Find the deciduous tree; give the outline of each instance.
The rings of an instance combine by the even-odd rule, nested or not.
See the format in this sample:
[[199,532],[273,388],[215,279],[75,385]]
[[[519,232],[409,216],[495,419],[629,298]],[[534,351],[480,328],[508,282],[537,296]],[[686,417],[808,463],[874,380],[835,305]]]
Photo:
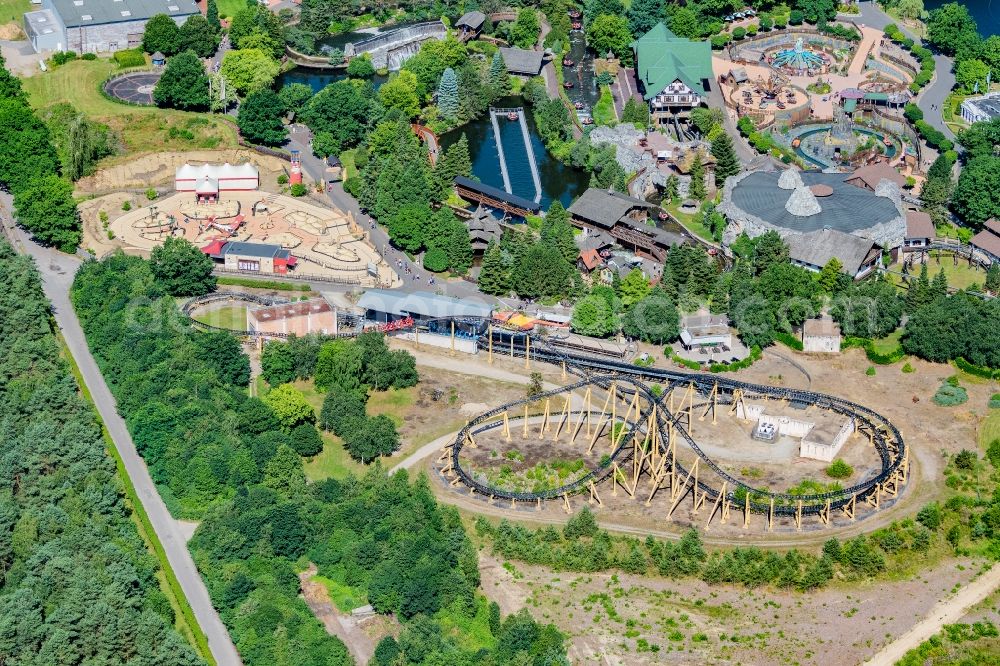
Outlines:
[[249,94],[240,106],[237,118],[237,122],[242,136],[252,143],[268,146],[274,146],[282,144],[287,137],[287,130],[281,120],[279,111],[284,107],[278,95],[268,87]]
[[209,107],[209,82],[203,65],[196,54],[191,51],[185,51],[168,59],[165,69],[154,89],[153,99],[157,106],[175,108],[185,110],[203,110]]
[[227,51],[223,58],[221,70],[227,81],[239,94],[244,96],[250,93],[270,87],[280,70],[280,64],[267,52],[258,48],[249,48],[237,50]]
[[213,260],[185,238],[171,236],[151,252],[150,267],[154,276],[163,286],[168,293],[174,296],[198,296],[214,291],[217,279],[211,274],[214,268]]
[[142,44],[144,52],[152,54],[158,51],[167,56],[173,55],[179,51],[181,44],[179,27],[172,18],[165,14],[158,14],[151,17],[147,22],[144,29]]

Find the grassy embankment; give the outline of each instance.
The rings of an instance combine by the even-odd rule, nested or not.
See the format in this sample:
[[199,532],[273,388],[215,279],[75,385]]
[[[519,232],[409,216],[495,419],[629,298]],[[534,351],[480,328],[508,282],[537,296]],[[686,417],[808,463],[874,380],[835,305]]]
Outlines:
[[100,425],[107,452],[114,458],[125,496],[127,506],[131,511],[131,516],[141,536],[150,552],[158,559],[160,567],[156,574],[161,590],[169,601],[174,612],[177,630],[183,635],[207,663],[214,666],[215,662],[210,651],[207,638],[203,632],[168,560],[164,549],[137,494],[134,486],[125,469],[124,464],[98,412],[77,364],[67,347],[63,336],[59,332],[58,337],[62,351],[62,356],[67,362],[82,395],[93,411],[95,418]]
[[99,59],[92,61],[76,60],[24,79],[22,84],[33,107],[39,109],[61,102],[67,102],[90,118],[108,125],[121,135],[126,153],[135,153],[171,150],[198,150],[232,148],[237,146],[236,136],[232,126],[212,114],[186,112],[148,107],[131,106],[114,102],[104,97],[98,87],[118,70],[117,64],[111,59]]

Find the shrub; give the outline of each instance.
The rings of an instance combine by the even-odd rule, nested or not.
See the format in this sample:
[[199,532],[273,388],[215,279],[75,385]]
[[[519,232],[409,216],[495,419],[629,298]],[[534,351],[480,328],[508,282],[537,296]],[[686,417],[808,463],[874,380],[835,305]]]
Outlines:
[[986,452],[986,457],[996,469],[1000,469],[1000,439],[994,439],[988,446]]
[[848,478],[853,475],[854,471],[852,467],[841,459],[835,459],[833,463],[826,468],[825,472],[829,477],[837,479],[843,479]]
[[875,376],[876,374],[876,370],[874,366],[869,366],[866,370],[865,374],[868,376]]
[[290,186],[290,194],[295,197],[299,197],[304,196],[307,192],[306,186],[302,183],[296,183]]
[[595,519],[589,507],[584,506],[580,511],[569,519],[563,531],[566,539],[575,539],[581,537],[593,537],[598,533],[599,529]]
[[954,463],[957,468],[968,471],[974,470],[978,461],[977,453],[968,449],[963,449],[954,457]]
[[102,209],[99,213],[99,218],[102,223],[103,224],[107,224],[109,218],[107,212],[103,210]]
[[743,40],[746,36],[746,30],[742,27],[738,27],[733,30],[733,39],[737,41]]
[[125,201],[122,205],[122,210],[125,211],[130,211],[131,209],[131,202],[129,201]]
[[923,507],[917,514],[916,520],[929,530],[933,531],[939,528],[943,521],[943,513],[940,505],[936,502],[931,502]]
[[144,53],[139,48],[116,51],[112,56],[120,68],[141,67],[146,65],[146,61]]
[[158,195],[156,190],[153,188],[148,188],[145,193],[146,198],[150,201],[152,201],[156,199]]
[[1000,393],[994,393],[990,398],[987,405],[991,408],[997,409],[1000,408]]
[[731,40],[732,36],[728,34],[719,34],[711,36],[711,45],[712,49],[716,50],[720,50],[724,48]]
[[442,272],[448,268],[448,259],[447,254],[442,248],[432,247],[425,254],[423,260],[423,267],[428,270],[434,272]]
[[77,54],[72,51],[63,51],[54,53],[51,57],[51,61],[54,65],[58,66],[77,59]]
[[94,53],[86,53],[81,56],[82,61],[83,60],[89,61],[93,61],[97,59],[97,55]]
[[791,11],[789,15],[788,22],[791,25],[801,25],[804,20],[804,13],[800,10],[796,9]]
[[968,399],[968,395],[965,389],[959,386],[955,386],[945,383],[938,390],[932,398],[935,403],[941,406],[956,406],[965,403]]
[[770,16],[766,14],[762,14],[759,19],[759,24],[760,30],[766,31],[770,31],[774,25],[774,21]]
[[288,175],[284,173],[282,173],[278,175],[277,179],[277,183],[280,185],[284,185],[288,183],[289,179]]
[[915,370],[912,365],[908,362],[902,366],[901,370],[902,372],[907,374],[915,372]]

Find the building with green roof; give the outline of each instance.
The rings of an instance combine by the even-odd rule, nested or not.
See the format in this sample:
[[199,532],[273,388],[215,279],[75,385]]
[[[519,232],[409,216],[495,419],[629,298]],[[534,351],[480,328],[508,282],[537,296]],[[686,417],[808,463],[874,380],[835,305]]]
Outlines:
[[631,44],[635,56],[637,81],[644,99],[648,102],[653,122],[659,124],[673,123],[674,119],[688,117],[692,108],[707,104],[713,78],[711,47],[707,41],[696,41],[676,36],[663,23],[659,23],[644,35]]

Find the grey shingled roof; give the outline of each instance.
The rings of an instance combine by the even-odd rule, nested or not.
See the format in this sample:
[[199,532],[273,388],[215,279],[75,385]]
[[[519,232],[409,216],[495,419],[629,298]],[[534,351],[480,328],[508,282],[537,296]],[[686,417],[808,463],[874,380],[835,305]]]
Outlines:
[[635,207],[651,208],[651,204],[617,192],[610,192],[597,188],[589,188],[569,207],[568,212],[572,215],[583,219],[605,228],[610,228]]
[[815,232],[788,235],[785,240],[789,248],[789,258],[793,261],[823,268],[834,256],[839,259],[843,266],[843,271],[851,276],[855,275],[875,244],[870,240],[831,229],[823,229]]
[[456,176],[453,182],[457,185],[478,192],[495,199],[506,202],[520,208],[534,213],[538,212],[540,208],[539,204],[520,196],[509,193],[504,190],[479,182],[463,176]]
[[539,51],[526,50],[517,48],[507,48],[501,47],[499,50],[508,72],[515,74],[528,74],[534,76],[540,73],[542,66],[543,52]]
[[895,205],[889,198],[876,196],[874,192],[844,182],[844,174],[829,174],[814,172],[801,172],[801,177],[805,185],[825,184],[833,188],[833,194],[819,199],[822,212],[808,217],[794,216],[784,208],[791,192],[777,187],[779,174],[757,171],[740,180],[732,190],[732,203],[740,209],[773,225],[802,233],[828,228],[848,233],[868,228],[891,221],[899,215]]
[[477,11],[471,11],[464,14],[456,23],[456,27],[467,27],[477,31],[484,23],[486,18],[484,13]]
[[156,14],[165,14],[172,17],[182,17],[200,13],[195,0],[51,0],[52,6],[66,27],[90,26],[132,21],[147,20]]

